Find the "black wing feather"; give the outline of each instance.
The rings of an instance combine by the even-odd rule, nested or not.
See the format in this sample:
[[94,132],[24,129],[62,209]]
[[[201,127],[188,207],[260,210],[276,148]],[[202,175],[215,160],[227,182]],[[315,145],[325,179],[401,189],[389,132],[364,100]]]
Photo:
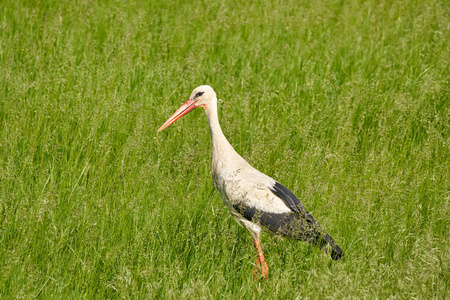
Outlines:
[[293,192],[292,192],[287,188],[278,182],[276,182],[275,185],[270,188],[269,188],[272,192],[275,195],[281,199],[293,212],[298,213],[299,213],[304,216],[304,217],[307,221],[308,222],[314,223],[315,221],[313,217],[300,202]]
[[270,190],[278,197],[294,212],[300,212],[299,207],[299,206],[304,209],[299,200],[291,191],[284,186],[278,182],[276,182],[274,186],[270,187]]
[[[278,182],[270,188],[271,192],[278,197],[292,210],[294,214],[285,214],[288,216],[285,220],[284,225],[274,227],[276,232],[280,232],[280,229],[284,227],[284,229],[291,227],[289,231],[283,233],[284,235],[293,236],[300,240],[304,240],[320,248],[324,247],[327,244],[331,245],[332,249],[331,257],[336,260],[340,259],[343,255],[342,251],[329,234],[321,228],[320,224],[319,224],[300,202],[300,200],[287,188]],[[294,225],[294,220],[296,219],[301,222]],[[295,215],[299,216],[300,220],[294,217],[292,216]],[[295,232],[292,232],[293,227],[296,227]],[[268,226],[274,228],[273,223]],[[301,221],[301,219],[305,220],[306,224]]]

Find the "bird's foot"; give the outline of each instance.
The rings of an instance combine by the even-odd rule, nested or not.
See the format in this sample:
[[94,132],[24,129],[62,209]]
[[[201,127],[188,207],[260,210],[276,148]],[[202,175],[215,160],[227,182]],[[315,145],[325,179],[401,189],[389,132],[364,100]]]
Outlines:
[[259,258],[260,257],[258,257],[255,263],[255,267],[253,272],[255,280],[258,281],[259,281],[262,279],[267,280],[268,276],[268,266],[266,262],[265,261],[261,262]]
[[254,240],[256,252],[257,252],[257,259],[255,263],[255,267],[254,274],[255,280],[259,281],[260,279],[264,278],[264,280],[267,280],[268,276],[268,266],[265,260],[261,246],[258,238]]

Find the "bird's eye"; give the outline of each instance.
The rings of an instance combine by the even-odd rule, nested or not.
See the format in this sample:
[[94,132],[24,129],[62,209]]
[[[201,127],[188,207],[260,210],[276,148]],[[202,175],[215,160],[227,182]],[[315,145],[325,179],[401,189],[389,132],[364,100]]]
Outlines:
[[203,92],[198,92],[195,96],[194,98],[196,98],[201,96],[205,93]]

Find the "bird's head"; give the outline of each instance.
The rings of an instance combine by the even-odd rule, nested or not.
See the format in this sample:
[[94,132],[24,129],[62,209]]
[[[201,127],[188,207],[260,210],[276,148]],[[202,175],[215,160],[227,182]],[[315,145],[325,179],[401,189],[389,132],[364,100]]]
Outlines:
[[216,94],[210,86],[206,85],[202,85],[194,89],[189,98],[172,116],[168,118],[164,124],[158,129],[158,133],[159,132],[166,128],[186,114],[191,111],[195,108],[199,107],[203,107],[205,109],[212,107],[217,105],[217,101]]
[[214,90],[208,85],[203,85],[194,89],[189,99],[191,99],[194,103],[195,107],[199,107],[200,106],[205,108],[209,105],[215,100],[216,100],[216,94]]

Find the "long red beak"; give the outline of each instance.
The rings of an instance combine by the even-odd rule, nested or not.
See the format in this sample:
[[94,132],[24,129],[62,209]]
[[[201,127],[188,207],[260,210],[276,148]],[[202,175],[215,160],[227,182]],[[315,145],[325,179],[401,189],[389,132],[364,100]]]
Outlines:
[[166,128],[179,119],[191,111],[196,107],[191,99],[188,99],[172,116],[168,118],[165,122],[157,131],[158,132],[159,132]]

